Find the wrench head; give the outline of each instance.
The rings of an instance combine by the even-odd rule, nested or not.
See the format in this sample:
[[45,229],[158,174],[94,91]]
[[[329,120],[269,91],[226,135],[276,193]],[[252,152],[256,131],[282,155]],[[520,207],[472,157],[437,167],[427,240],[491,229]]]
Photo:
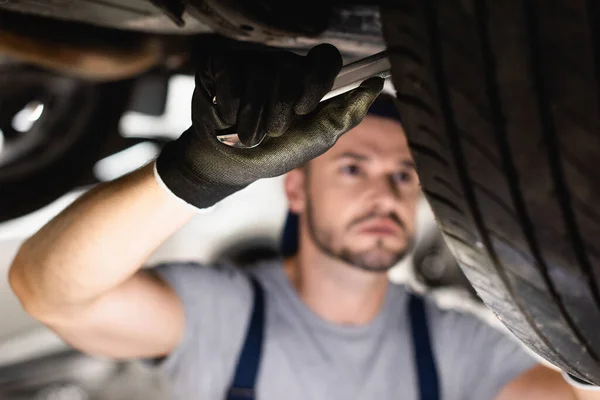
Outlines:
[[260,145],[262,141],[252,146],[247,146],[243,144],[239,138],[238,134],[234,133],[234,134],[217,135],[217,140],[222,143],[231,147],[243,149],[248,149],[256,147]]

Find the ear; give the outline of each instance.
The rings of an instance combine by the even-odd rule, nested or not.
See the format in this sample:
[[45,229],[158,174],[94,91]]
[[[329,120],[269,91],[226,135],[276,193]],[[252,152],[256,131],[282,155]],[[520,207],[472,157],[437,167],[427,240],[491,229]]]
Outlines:
[[303,168],[297,168],[285,174],[284,181],[284,188],[288,201],[288,206],[291,212],[298,214],[303,213],[306,207],[305,172]]

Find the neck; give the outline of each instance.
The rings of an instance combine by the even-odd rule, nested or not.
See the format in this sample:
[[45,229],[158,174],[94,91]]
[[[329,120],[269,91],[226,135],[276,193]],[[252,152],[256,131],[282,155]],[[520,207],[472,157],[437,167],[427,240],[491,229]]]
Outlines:
[[300,251],[299,255],[285,260],[285,270],[290,281],[300,297],[310,309],[322,318],[330,322],[339,324],[364,325],[373,319],[382,308],[389,283],[387,273],[374,273],[357,268],[318,252]]

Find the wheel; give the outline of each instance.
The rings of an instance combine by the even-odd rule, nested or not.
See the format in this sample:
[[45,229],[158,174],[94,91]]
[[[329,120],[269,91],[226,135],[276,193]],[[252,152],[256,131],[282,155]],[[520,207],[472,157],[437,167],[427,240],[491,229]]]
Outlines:
[[3,66],[0,71],[0,222],[29,213],[47,204],[78,185],[93,183],[91,172],[109,135],[116,131],[116,125],[127,100],[127,83],[97,84],[55,74],[24,66]]
[[566,371],[596,384],[600,384],[600,224],[597,200],[600,196],[600,174],[596,164],[600,154],[599,78],[600,64],[600,15],[598,2],[515,0],[398,0],[380,10],[400,112],[416,162],[423,189],[433,209],[448,244],[477,293],[513,333],[538,354]]

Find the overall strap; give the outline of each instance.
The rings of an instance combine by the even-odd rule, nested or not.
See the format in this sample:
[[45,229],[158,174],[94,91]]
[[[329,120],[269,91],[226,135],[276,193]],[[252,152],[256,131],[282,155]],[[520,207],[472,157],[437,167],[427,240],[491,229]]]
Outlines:
[[232,385],[228,391],[226,400],[255,400],[255,386],[261,358],[265,317],[264,292],[259,282],[253,277],[249,276],[252,286],[254,297],[254,301],[253,308],[244,343],[238,361]]
[[439,400],[440,396],[439,391],[439,383],[435,360],[431,345],[426,312],[424,301],[422,297],[411,294],[408,305],[411,324],[413,346],[414,350],[415,364],[418,375],[418,380],[420,395],[420,400]]

